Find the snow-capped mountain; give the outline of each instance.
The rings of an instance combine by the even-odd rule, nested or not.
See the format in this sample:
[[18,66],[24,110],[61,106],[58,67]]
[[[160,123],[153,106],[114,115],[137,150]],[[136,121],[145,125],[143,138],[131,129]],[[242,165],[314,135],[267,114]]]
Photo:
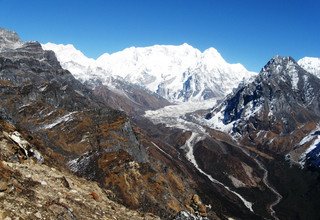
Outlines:
[[115,109],[118,109],[124,111],[128,114],[142,114],[145,110],[156,109],[163,107],[171,103],[160,96],[145,89],[137,85],[132,84],[124,80],[118,76],[113,76],[106,70],[98,66],[95,60],[87,57],[80,51],[76,49],[73,45],[58,45],[50,43],[41,46],[46,50],[51,50],[55,52],[62,67],[70,71],[76,79],[84,83],[93,90],[94,94],[101,97],[108,105]]
[[304,57],[298,61],[298,64],[307,71],[315,75],[319,78],[320,78],[320,58],[310,57]]
[[103,69],[98,67],[95,60],[91,58],[86,57],[81,51],[76,49],[73,45],[69,44],[65,45],[61,44],[46,43],[48,44],[42,44],[43,50],[50,50],[54,51],[60,63],[63,68],[68,70],[72,73],[75,78],[83,82],[90,80],[99,79],[103,79],[104,83],[110,85],[112,81],[112,77],[108,72]]
[[[214,128],[228,132],[243,142],[247,145],[260,146],[260,148],[278,154],[286,154],[293,162],[301,162],[302,165],[310,163],[305,155],[316,148],[318,142],[313,143],[319,136],[320,110],[320,79],[301,68],[291,57],[283,57],[277,56],[269,61],[253,82],[239,86],[234,93],[228,96],[220,105],[207,115],[208,123]],[[313,164],[319,164],[320,159],[318,156]],[[304,137],[309,137],[307,141],[303,141]]]
[[122,51],[111,54],[104,54],[95,61],[86,57],[71,45],[59,45],[48,43],[42,45],[45,50],[53,50],[56,54],[63,67],[67,69],[75,75],[75,77],[83,81],[95,77],[100,79],[103,83],[108,84],[110,76],[118,76],[131,83],[139,85],[148,89],[173,102],[206,100],[211,98],[224,96],[230,92],[244,79],[248,79],[255,74],[245,69],[241,64],[230,64],[225,61],[215,48],[210,48],[202,52],[188,44],[184,44],[179,46],[159,45],[138,48],[134,47],[128,48]]

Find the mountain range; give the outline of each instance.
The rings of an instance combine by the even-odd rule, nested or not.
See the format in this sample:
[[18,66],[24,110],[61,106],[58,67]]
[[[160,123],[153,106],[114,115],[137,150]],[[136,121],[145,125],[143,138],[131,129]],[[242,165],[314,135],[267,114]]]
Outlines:
[[211,48],[202,52],[186,44],[178,46],[158,45],[142,48],[132,47],[113,54],[104,54],[96,60],[88,58],[71,45],[43,44],[36,42],[23,42],[15,32],[0,29],[0,89],[2,100],[0,104],[0,208],[0,218],[10,218],[39,219],[43,218],[66,219],[171,219],[318,219],[317,205],[320,201],[319,144],[320,97],[319,58],[303,58],[297,62],[291,57],[274,56],[258,73],[249,72],[240,64],[228,64],[215,49]]
[[142,48],[131,47],[112,54],[105,53],[96,60],[87,58],[83,53],[76,49],[71,45],[57,45],[52,43],[42,44],[44,49],[51,50],[56,53],[58,59],[64,68],[68,69],[78,79],[83,82],[93,79],[98,79],[104,84],[112,87],[111,78],[115,77],[119,77],[129,83],[138,85],[147,89],[152,92],[156,93],[171,102],[199,101],[214,98],[219,98],[230,92],[243,80],[250,78],[254,73],[247,70],[240,64],[230,64],[225,61],[216,49],[210,48],[202,52],[188,44],[184,44],[179,46],[163,45],[158,45]]

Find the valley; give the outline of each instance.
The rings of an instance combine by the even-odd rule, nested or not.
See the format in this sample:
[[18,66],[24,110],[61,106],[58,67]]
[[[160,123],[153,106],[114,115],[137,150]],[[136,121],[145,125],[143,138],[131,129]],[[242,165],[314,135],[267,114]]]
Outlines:
[[[232,190],[227,186],[222,183],[218,180],[214,179],[209,175],[200,169],[195,158],[193,150],[195,144],[200,141],[210,136],[206,131],[207,127],[205,125],[197,124],[186,119],[187,118],[186,114],[195,112],[197,111],[209,109],[210,106],[214,106],[216,102],[215,100],[209,100],[201,105],[198,103],[193,103],[186,105],[185,103],[171,106],[167,106],[161,109],[154,111],[147,111],[145,115],[147,117],[155,123],[162,123],[169,127],[173,127],[187,131],[192,132],[191,136],[181,148],[185,151],[185,157],[197,168],[199,172],[208,177],[209,180],[215,184],[220,185],[230,192],[236,195],[244,204],[249,210],[253,212],[252,206],[253,204],[244,199],[240,194]],[[273,186],[269,184],[268,177],[268,171],[262,163],[257,159],[253,155],[253,160],[257,163],[258,167],[264,172],[262,180],[266,187],[270,189],[276,196],[276,200],[266,208],[271,210],[270,211],[271,216],[275,219],[279,219],[276,214],[273,208],[275,206],[281,201],[282,197]],[[250,157],[250,153],[246,150],[242,148],[238,148],[244,153]]]

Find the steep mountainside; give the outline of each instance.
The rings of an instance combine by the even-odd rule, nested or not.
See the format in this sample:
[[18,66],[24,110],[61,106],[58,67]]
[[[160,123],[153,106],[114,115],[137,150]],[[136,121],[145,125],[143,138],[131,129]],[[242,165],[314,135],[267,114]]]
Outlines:
[[[193,215],[200,217],[206,216],[211,219],[225,219],[229,217],[244,219],[260,219],[265,211],[256,214],[248,208],[240,196],[219,184],[215,184],[191,164],[185,156],[185,149],[192,134],[178,129],[168,129],[162,126],[155,125],[143,118],[136,116],[133,123],[124,112],[112,109],[106,104],[106,100],[96,95],[95,91],[76,80],[69,71],[62,69],[53,52],[43,50],[40,44],[36,42],[21,42],[15,33],[3,30],[5,40],[0,52],[0,90],[2,101],[0,105],[0,117],[4,124],[9,124],[13,127],[4,131],[4,126],[0,127],[6,140],[0,144],[1,150],[1,160],[18,172],[30,172],[33,176],[30,191],[24,191],[23,199],[33,194],[42,196],[43,187],[37,187],[37,181],[51,167],[64,171],[67,179],[71,178],[71,172],[97,183],[101,189],[96,188],[84,179],[83,188],[78,187],[82,182],[74,179],[81,194],[66,202],[62,199],[69,199],[63,195],[59,201],[53,201],[44,207],[54,206],[53,210],[39,209],[41,216],[48,216],[53,212],[67,218],[74,218],[87,210],[85,220],[95,215],[110,217],[99,210],[104,209],[104,205],[97,207],[97,213],[93,214],[91,204],[82,210],[74,208],[77,200],[82,199],[82,193],[86,194],[87,186],[96,189],[94,193],[90,192],[91,198],[108,202],[105,197],[100,195],[106,190],[112,191],[109,198],[132,209],[136,209],[142,212],[150,212],[159,216],[164,219],[171,219],[181,211],[187,211]],[[55,176],[63,173],[54,172],[43,178],[50,187]],[[15,149],[6,154],[6,143],[8,139],[14,142]],[[3,214],[12,217],[21,215],[13,215],[11,206],[6,203],[3,206],[7,212]],[[22,166],[21,163],[28,163],[29,158],[33,158],[38,164],[34,166]],[[18,174],[16,181],[24,181],[27,176]],[[68,190],[56,186],[55,190],[61,190],[62,195]],[[230,146],[216,141],[217,146]],[[16,198],[18,194],[10,194],[12,199]],[[45,202],[49,197],[41,197]],[[29,203],[32,209],[36,208]],[[129,214],[124,214],[124,218]]]
[[70,45],[56,45],[51,43],[43,44],[44,49],[53,50],[57,55],[58,59],[62,64],[62,66],[72,72],[77,79],[84,81],[91,79],[99,79],[104,85],[110,85],[110,77],[119,77],[131,83],[139,85],[151,91],[156,93],[166,99],[173,102],[206,100],[211,98],[223,96],[231,91],[238,83],[244,79],[250,78],[253,74],[245,69],[241,64],[230,64],[225,61],[217,51],[213,48],[208,49],[202,53],[198,50],[186,44],[178,46],[155,45],[150,47],[140,48],[131,47],[119,52],[111,54],[105,54],[98,58],[95,63],[92,59],[86,58],[82,53]]
[[[320,191],[319,176],[319,155],[320,131],[319,127],[320,117],[320,79],[301,68],[291,57],[281,57],[277,56],[269,61],[261,71],[258,77],[250,83],[242,84],[238,88],[216,107],[207,114],[205,123],[209,126],[227,133],[237,141],[239,147],[248,152],[260,164],[265,166],[264,179],[278,198],[270,206],[274,211],[272,216],[276,219],[318,219],[320,215],[316,207],[319,202]],[[296,163],[300,166],[292,166]]]
[[320,58],[310,57],[304,57],[298,61],[298,64],[307,71],[313,74],[319,78],[320,78]]
[[222,103],[207,116],[208,121],[211,126],[221,130],[227,131],[247,144],[257,146],[262,149],[270,152],[283,155],[287,154],[287,158],[302,165],[313,166],[319,167],[318,149],[319,137],[320,107],[320,79],[302,69],[291,57],[275,57],[264,67],[257,78],[251,83],[242,85]]
[[[100,188],[96,183],[77,177],[66,170],[43,163],[44,159],[37,163],[37,159],[42,158],[41,154],[33,148],[23,148],[31,146],[29,142],[19,133],[14,125],[0,118],[0,202],[0,219],[99,219],[103,219],[107,220],[116,218],[119,219],[161,219],[151,214],[145,214],[130,210],[110,200],[114,195],[111,191]],[[33,156],[31,155],[36,152]]]
[[[14,41],[6,41],[6,45],[2,45],[0,53],[0,91],[1,95],[0,112],[0,118],[16,127],[7,134],[12,139],[21,144],[26,159],[34,155],[39,163],[44,163],[49,166],[54,166],[71,171],[88,179],[96,181],[104,189],[111,189],[115,195],[113,199],[135,209],[156,213],[165,218],[171,217],[181,210],[185,210],[188,203],[188,198],[197,193],[191,185],[192,178],[182,181],[183,177],[173,169],[168,167],[164,169],[164,164],[151,158],[147,154],[146,147],[141,145],[129,119],[123,112],[112,109],[105,104],[104,100],[94,95],[92,91],[75,79],[69,71],[62,69],[53,52],[43,50],[38,42],[18,42],[20,46],[16,47],[17,34],[7,31],[2,31],[6,39],[14,39]],[[13,154],[13,159],[21,156]],[[1,144],[1,148],[6,147]]]
[[120,80],[112,78],[111,80],[112,86],[103,84],[100,80],[89,80],[84,82],[85,85],[92,90],[94,94],[102,99],[104,103],[113,108],[119,110],[123,111],[131,116],[140,115],[144,114],[145,110],[155,110],[171,104],[170,102],[158,95],[147,90],[142,87]]

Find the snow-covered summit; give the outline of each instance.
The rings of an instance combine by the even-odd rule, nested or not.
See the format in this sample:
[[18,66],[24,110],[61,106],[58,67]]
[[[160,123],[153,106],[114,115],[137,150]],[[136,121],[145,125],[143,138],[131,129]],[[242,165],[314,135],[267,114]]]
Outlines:
[[138,48],[134,47],[127,48],[122,51],[114,53],[110,55],[103,55],[97,59],[98,65],[110,71],[113,75],[117,75],[122,77],[128,81],[134,83],[147,87],[150,91],[156,92],[160,84],[169,81],[174,81],[169,84],[176,83],[181,85],[181,77],[183,73],[187,71],[190,66],[196,65],[196,61],[195,57],[199,57],[202,53],[198,50],[186,44],[179,46],[167,46],[157,45],[149,47],[142,47]]
[[56,53],[59,54],[59,60],[64,63],[67,62],[77,61],[77,62],[81,63],[85,66],[90,65],[95,63],[95,60],[91,58],[86,57],[80,50],[78,50],[71,44],[63,45],[65,44],[60,44],[46,43],[41,46],[47,50],[52,50]]
[[98,72],[93,70],[97,69],[95,64],[96,62],[94,59],[86,57],[81,51],[76,49],[73,45],[69,44],[65,45],[61,44],[47,43],[46,44],[42,44],[43,49],[46,50],[50,50],[54,51],[56,55],[58,60],[63,68],[68,70],[78,79],[82,81],[84,81],[90,79],[91,77],[88,73]]
[[312,57],[304,57],[298,61],[298,64],[307,71],[313,74],[319,78],[320,78],[320,58]]
[[[240,64],[230,64],[226,62],[216,49],[210,48],[203,52],[185,43],[179,46],[167,45],[156,45],[148,47],[131,47],[115,53],[110,54],[106,53],[100,56],[97,60],[89,59],[71,45],[57,45],[49,43],[43,45],[43,49],[53,50],[56,54],[62,66],[74,74],[76,78],[87,79],[93,75],[100,78],[103,83],[104,73],[107,77],[114,76],[118,76],[131,83],[137,84],[157,93],[168,100],[176,102],[187,101],[197,101],[224,96],[239,84],[243,79],[247,79],[253,75]],[[99,74],[95,74],[95,70],[100,70]]]

